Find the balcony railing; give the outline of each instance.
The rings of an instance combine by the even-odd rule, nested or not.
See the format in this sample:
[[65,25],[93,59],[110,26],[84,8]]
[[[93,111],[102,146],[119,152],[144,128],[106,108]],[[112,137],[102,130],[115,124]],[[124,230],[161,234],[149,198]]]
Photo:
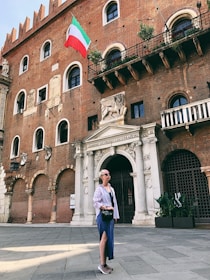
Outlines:
[[157,53],[165,49],[172,47],[176,47],[177,43],[181,44],[183,42],[188,38],[190,38],[195,35],[198,35],[203,32],[208,30],[210,27],[210,12],[208,11],[192,19],[192,28],[186,30],[182,30],[181,34],[176,34],[176,37],[173,37],[173,30],[169,30],[162,33],[156,36],[155,36],[148,40],[135,45],[121,52],[121,59],[107,63],[107,59],[101,59],[97,65],[93,64],[89,59],[88,66],[88,81],[91,82],[99,77],[105,75],[111,71],[114,71],[115,68],[121,65],[127,65],[133,63],[140,60],[148,55],[148,50],[150,54],[152,53]]
[[185,127],[187,130],[192,125],[204,122],[210,120],[210,98],[208,99],[202,100],[198,102],[195,102],[177,107],[165,110],[161,112],[161,118],[162,130],[167,130],[174,129],[180,127]]

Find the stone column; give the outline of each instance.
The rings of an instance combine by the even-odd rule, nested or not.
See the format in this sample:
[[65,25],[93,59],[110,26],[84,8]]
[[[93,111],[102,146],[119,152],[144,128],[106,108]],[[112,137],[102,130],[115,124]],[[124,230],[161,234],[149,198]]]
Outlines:
[[87,153],[88,159],[88,208],[87,212],[89,217],[88,218],[92,225],[93,221],[93,217],[95,217],[95,214],[93,204],[94,185],[94,153],[91,151]]
[[5,105],[6,101],[6,97],[8,90],[8,88],[6,87],[1,86],[0,89],[0,128],[2,131],[3,127],[4,119]]
[[27,189],[26,192],[28,195],[28,208],[27,219],[27,223],[30,224],[32,223],[32,207],[33,193],[33,189]]
[[[3,168],[3,165],[2,167],[0,162],[0,223],[6,222],[5,221],[5,194],[7,189],[6,188],[5,181],[4,183],[5,172]],[[1,155],[1,150],[0,153]]]
[[142,130],[141,137],[143,143],[144,165],[144,170],[146,186],[147,198],[147,207],[148,213],[150,216],[151,220],[154,224],[154,219],[156,211],[157,211],[156,206],[155,199],[159,197],[161,192],[162,186],[162,175],[160,171],[159,155],[157,147],[157,142],[158,140],[156,136],[156,131],[158,127],[156,123],[149,123],[151,124],[144,125],[142,126]]
[[71,224],[76,225],[80,225],[81,216],[82,217],[84,217],[84,211],[82,206],[83,204],[83,197],[84,197],[82,185],[83,171],[83,170],[82,166],[83,162],[82,145],[79,141],[78,143],[75,143],[75,150],[76,148],[75,157],[76,161],[75,166],[75,209],[74,214],[72,219]]
[[157,149],[157,138],[155,137],[149,140],[150,153],[151,163],[151,179],[152,183],[153,191],[154,198],[158,198],[160,196],[162,187],[162,176],[160,168],[159,155]]
[[2,161],[2,153],[4,138],[4,120],[5,112],[6,96],[8,91],[8,87],[4,85],[1,84],[1,77],[0,80],[0,164]]
[[52,204],[51,214],[50,223],[56,223],[57,213],[57,196],[56,191],[54,188],[52,191],[51,189]]
[[146,193],[144,175],[144,171],[143,158],[141,145],[143,144],[139,141],[135,146],[136,162],[136,174],[132,175],[134,176],[134,185],[135,205],[135,215],[133,220],[133,224],[142,224],[146,217],[147,213],[146,197]]
[[[0,166],[2,170],[1,172],[3,172],[3,166],[1,166],[2,162],[2,153],[4,141],[4,119],[5,115],[6,99],[7,93],[8,93],[11,82],[11,80],[8,75],[9,71],[9,67],[8,62],[4,59],[1,73],[0,74]],[[0,206],[1,210],[0,211],[0,222],[8,222],[10,211],[11,198],[12,194],[8,192],[5,193],[6,189],[6,185],[4,179],[4,178],[5,174],[2,173],[4,176],[0,176],[0,201],[1,199]]]
[[204,172],[207,178],[208,183],[209,193],[210,195],[210,166],[204,166],[206,167],[201,167],[201,172]]
[[12,192],[6,192],[5,195],[5,205],[3,206],[5,206],[4,210],[5,208],[4,215],[4,221],[6,224],[9,220],[10,216],[10,210],[12,198]]

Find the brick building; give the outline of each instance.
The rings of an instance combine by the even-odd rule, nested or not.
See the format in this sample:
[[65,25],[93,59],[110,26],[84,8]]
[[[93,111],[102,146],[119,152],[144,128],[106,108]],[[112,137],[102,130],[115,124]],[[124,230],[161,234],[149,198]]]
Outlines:
[[[110,170],[118,200],[121,218],[120,222],[141,225],[153,225],[158,206],[155,200],[163,191],[185,193],[189,199],[197,200],[196,223],[210,223],[209,181],[210,159],[210,98],[209,70],[210,60],[210,15],[206,1],[198,2],[188,0],[176,1],[130,1],[129,6],[126,0],[82,0],[49,0],[49,13],[45,16],[45,7],[41,5],[39,12],[34,13],[32,28],[28,18],[20,26],[17,38],[15,29],[8,35],[1,54],[6,65],[8,93],[4,93],[1,78],[0,98],[2,104],[2,95],[6,96],[5,113],[1,118],[1,136],[3,147],[0,188],[7,191],[1,199],[0,217],[2,221],[21,222],[70,222],[76,225],[94,224],[95,215],[92,203],[93,192],[98,183],[98,172],[102,167]],[[88,60],[72,48],[64,47],[73,14],[91,39]],[[2,75],[6,68],[2,66]],[[100,60],[94,60],[99,55]]]

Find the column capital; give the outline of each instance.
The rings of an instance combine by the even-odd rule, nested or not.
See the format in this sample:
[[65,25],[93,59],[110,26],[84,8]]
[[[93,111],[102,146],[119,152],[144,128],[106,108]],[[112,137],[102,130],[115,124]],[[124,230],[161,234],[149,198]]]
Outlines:
[[31,188],[27,189],[25,191],[27,195],[32,195],[33,193],[33,189]]
[[140,140],[136,142],[134,142],[135,147],[138,147],[143,145],[143,142]]
[[87,154],[88,157],[90,157],[94,155],[94,152],[92,151],[88,151]]

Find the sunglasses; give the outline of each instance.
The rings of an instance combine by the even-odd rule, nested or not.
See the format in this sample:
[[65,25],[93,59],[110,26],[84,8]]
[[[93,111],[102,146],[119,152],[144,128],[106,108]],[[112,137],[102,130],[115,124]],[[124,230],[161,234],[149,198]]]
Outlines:
[[110,174],[106,173],[101,175],[104,176],[105,175],[106,176],[110,176]]

